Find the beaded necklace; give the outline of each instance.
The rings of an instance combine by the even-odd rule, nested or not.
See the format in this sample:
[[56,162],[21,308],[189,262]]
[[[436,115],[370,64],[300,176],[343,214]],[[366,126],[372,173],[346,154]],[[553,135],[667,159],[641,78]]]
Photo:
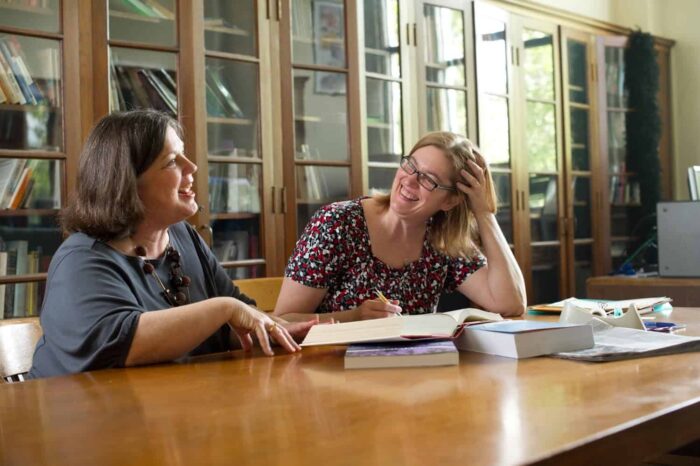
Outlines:
[[137,246],[134,251],[142,259],[143,263],[142,268],[145,274],[153,276],[162,291],[161,293],[166,301],[173,307],[190,303],[189,286],[191,282],[191,278],[183,274],[180,262],[181,258],[180,254],[172,245],[168,244],[165,251],[165,260],[169,261],[170,268],[169,287],[166,287],[156,272],[153,264],[145,261],[146,249],[142,246]]

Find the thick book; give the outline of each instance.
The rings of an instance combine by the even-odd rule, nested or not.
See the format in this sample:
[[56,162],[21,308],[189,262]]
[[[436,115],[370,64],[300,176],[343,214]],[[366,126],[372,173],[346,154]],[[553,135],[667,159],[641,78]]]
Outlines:
[[561,352],[566,352],[592,348],[594,344],[593,331],[590,325],[578,325],[522,320],[483,324],[467,327],[456,341],[457,348],[466,351],[472,351],[519,359],[551,354]]
[[458,310],[441,313],[401,316],[324,325],[313,326],[300,346],[337,345],[355,343],[372,342],[407,341],[421,339],[452,338],[459,332],[465,322],[478,321],[496,321],[504,319],[498,314],[471,308]]
[[422,340],[413,342],[367,343],[349,345],[346,351],[344,361],[344,368],[349,369],[376,368],[437,366],[455,365],[459,364],[459,354],[452,340],[436,340],[426,341]]

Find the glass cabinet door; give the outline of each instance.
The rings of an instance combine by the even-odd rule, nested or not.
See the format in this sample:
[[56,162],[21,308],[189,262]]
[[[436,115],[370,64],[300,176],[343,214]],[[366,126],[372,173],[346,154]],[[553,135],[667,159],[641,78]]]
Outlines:
[[591,88],[589,84],[592,50],[590,38],[587,34],[564,30],[563,47],[565,86],[563,99],[565,108],[566,159],[568,238],[572,244],[567,249],[569,268],[572,272],[569,284],[573,295],[586,298],[586,279],[594,274],[596,258],[596,236],[594,228],[595,211],[594,200],[599,197],[594,196],[595,188],[593,175],[597,166],[594,154],[597,154],[592,133],[593,102]]
[[466,56],[466,43],[471,22],[463,5],[453,2],[421,2],[420,9],[417,14],[421,15],[422,37],[422,44],[418,44],[419,63],[423,69],[425,115],[421,125],[426,132],[443,130],[469,136],[468,125],[468,74]]
[[[63,203],[65,158],[62,64],[61,16],[60,3],[56,0],[43,2],[0,2],[0,319],[38,315],[43,298],[45,273],[51,258],[63,240],[56,216]],[[28,35],[17,32],[27,29]]]
[[555,59],[557,55],[555,33],[537,26],[531,27],[526,22],[520,33],[522,47],[519,58],[523,98],[522,102],[525,119],[523,141],[527,164],[528,184],[529,232],[531,267],[529,301],[533,303],[553,302],[559,300],[562,283],[562,247],[559,228],[560,213],[561,157],[558,139],[559,118],[558,93],[557,85],[558,75]]
[[513,209],[512,198],[513,172],[511,148],[511,114],[512,92],[510,81],[509,58],[509,36],[510,32],[506,18],[502,17],[499,12],[483,8],[480,4],[475,10],[475,35],[477,80],[479,109],[478,142],[483,155],[489,163],[493,178],[498,201],[497,220],[509,244],[514,247],[513,230]]
[[334,201],[348,199],[350,195],[350,158],[348,83],[348,62],[346,46],[346,7],[342,0],[315,2],[304,0],[292,0],[291,5],[291,84],[293,119],[293,148],[295,196],[296,238],[300,234],[310,218],[320,206]]
[[366,116],[365,124],[367,145],[369,194],[389,191],[400,159],[404,152],[402,99],[404,86],[402,75],[399,12],[400,4],[399,0],[364,0],[364,37]]
[[212,233],[212,250],[233,279],[258,277],[265,274],[263,250],[262,184],[263,168],[260,140],[260,59],[257,40],[256,2],[252,0],[233,2],[225,0],[204,0],[205,83],[207,152],[210,225]]
[[607,176],[608,210],[607,215],[609,219],[610,251],[612,269],[606,272],[617,270],[629,255],[634,244],[639,239],[635,235],[635,223],[639,218],[641,195],[640,186],[635,173],[629,171],[626,162],[627,156],[625,119],[629,108],[627,94],[624,84],[625,75],[624,71],[626,38],[622,37],[599,38],[598,55],[599,68],[601,109],[600,113],[601,137],[607,144],[603,157],[607,160],[604,169]]
[[143,108],[153,108],[177,117],[177,47],[176,12],[174,0],[154,0],[147,2],[137,2],[118,0],[108,0],[108,16],[109,90],[109,111],[122,111]]

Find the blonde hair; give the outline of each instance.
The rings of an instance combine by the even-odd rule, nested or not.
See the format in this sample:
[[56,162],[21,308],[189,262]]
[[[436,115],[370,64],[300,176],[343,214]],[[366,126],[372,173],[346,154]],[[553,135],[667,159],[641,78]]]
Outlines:
[[[432,246],[438,251],[451,257],[472,257],[478,250],[481,243],[476,221],[472,212],[468,205],[468,196],[460,191],[458,191],[451,196],[459,196],[459,203],[448,211],[440,211],[433,216],[429,239]],[[466,161],[471,160],[484,170],[484,180],[488,207],[490,212],[495,214],[497,203],[493,180],[487,162],[475,144],[465,137],[451,132],[432,132],[425,135],[414,145],[409,154],[410,156],[419,149],[428,146],[439,148],[451,162],[454,168],[451,178],[453,186],[459,180],[463,179],[459,174],[460,170],[464,169],[471,173]],[[389,208],[390,194],[376,196],[375,198],[382,207]]]

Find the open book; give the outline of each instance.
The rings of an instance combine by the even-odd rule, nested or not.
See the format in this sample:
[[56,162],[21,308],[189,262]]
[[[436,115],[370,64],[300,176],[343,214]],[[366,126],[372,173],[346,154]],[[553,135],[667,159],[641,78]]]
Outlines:
[[653,312],[655,306],[666,304],[671,302],[671,298],[667,297],[653,297],[614,301],[610,300],[586,299],[581,299],[572,297],[555,303],[530,306],[529,309],[533,311],[549,313],[560,313],[566,303],[572,303],[577,307],[593,311],[601,310],[607,314],[613,313],[617,309],[624,311],[633,303],[640,314],[645,314]]
[[311,328],[301,346],[332,345],[366,342],[382,342],[437,338],[450,338],[454,336],[466,321],[491,321],[504,320],[499,314],[471,308],[440,313],[402,316],[325,325],[316,325]]

